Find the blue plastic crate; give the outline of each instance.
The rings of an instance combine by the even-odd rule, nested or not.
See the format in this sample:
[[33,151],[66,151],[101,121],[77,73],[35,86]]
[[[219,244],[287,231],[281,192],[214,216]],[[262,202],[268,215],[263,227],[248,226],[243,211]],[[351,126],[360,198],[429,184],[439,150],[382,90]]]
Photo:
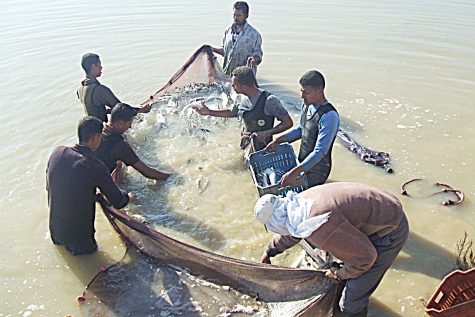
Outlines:
[[262,186],[258,181],[262,172],[268,168],[273,167],[277,175],[277,181],[286,173],[298,165],[297,159],[292,147],[290,144],[282,144],[277,147],[275,152],[271,152],[267,150],[258,151],[251,154],[249,160],[250,168],[254,182],[256,186],[260,196],[267,194],[273,194],[283,196],[289,191],[300,192],[308,188],[308,183],[306,174],[302,173],[298,176],[295,183],[290,186],[283,187],[278,184],[267,186]]

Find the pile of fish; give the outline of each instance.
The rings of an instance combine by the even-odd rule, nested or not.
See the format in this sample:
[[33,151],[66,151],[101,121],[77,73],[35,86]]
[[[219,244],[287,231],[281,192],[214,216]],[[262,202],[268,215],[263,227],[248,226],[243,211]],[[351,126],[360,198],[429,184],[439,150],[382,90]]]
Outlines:
[[196,131],[201,131],[210,132],[209,128],[210,124],[216,124],[220,121],[224,123],[227,118],[217,118],[209,116],[201,116],[192,108],[198,108],[202,107],[202,102],[211,109],[223,109],[232,107],[233,101],[227,89],[218,83],[209,84],[197,83],[192,83],[182,87],[176,88],[172,91],[168,92],[162,96],[154,98],[152,95],[147,103],[164,115],[180,115],[181,118],[184,118],[190,134],[192,134]]

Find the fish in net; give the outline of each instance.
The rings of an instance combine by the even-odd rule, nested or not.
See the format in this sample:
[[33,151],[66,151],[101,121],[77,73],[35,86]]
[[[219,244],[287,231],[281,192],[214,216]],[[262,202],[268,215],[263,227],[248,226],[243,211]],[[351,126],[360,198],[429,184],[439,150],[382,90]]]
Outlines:
[[[82,296],[78,298],[81,304],[81,310],[84,316],[277,316],[315,316],[328,317],[332,316],[343,285],[337,286],[328,279],[323,270],[281,267],[231,258],[213,253],[176,240],[153,229],[143,222],[110,205],[102,196],[98,196],[98,200],[108,220],[127,246],[126,254],[119,262],[107,268],[102,269],[88,285]],[[215,59],[209,46],[204,46],[197,50],[179,71],[156,93],[144,102],[173,111],[186,113],[186,106],[198,102],[197,97],[204,90],[208,90],[222,99],[216,107],[227,107],[232,94],[230,78],[226,76]],[[193,124],[206,129],[207,122],[201,122],[198,116]]]

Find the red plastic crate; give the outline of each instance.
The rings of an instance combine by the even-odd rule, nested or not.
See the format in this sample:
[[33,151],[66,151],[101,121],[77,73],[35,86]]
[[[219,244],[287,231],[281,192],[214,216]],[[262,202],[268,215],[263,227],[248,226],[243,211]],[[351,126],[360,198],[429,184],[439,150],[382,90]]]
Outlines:
[[425,310],[428,315],[432,317],[475,317],[475,268],[468,271],[455,271],[446,276],[427,304]]

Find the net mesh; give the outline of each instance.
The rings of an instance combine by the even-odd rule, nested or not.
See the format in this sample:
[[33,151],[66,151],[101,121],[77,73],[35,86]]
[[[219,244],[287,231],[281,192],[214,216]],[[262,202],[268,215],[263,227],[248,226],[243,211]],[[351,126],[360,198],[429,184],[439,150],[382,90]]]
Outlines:
[[[121,261],[100,271],[87,287],[81,299],[81,310],[84,316],[274,316],[333,316],[333,310],[341,288],[336,287],[325,275],[325,271],[309,269],[286,268],[241,260],[219,255],[181,242],[152,229],[143,223],[110,205],[103,197],[99,196],[99,202],[106,216],[115,230],[126,243],[127,251]],[[210,46],[203,46],[195,52],[187,62],[172,78],[168,83],[146,102],[155,101],[169,92],[195,83],[210,84],[217,84],[230,90],[230,78],[223,74],[220,65],[215,61]]]

